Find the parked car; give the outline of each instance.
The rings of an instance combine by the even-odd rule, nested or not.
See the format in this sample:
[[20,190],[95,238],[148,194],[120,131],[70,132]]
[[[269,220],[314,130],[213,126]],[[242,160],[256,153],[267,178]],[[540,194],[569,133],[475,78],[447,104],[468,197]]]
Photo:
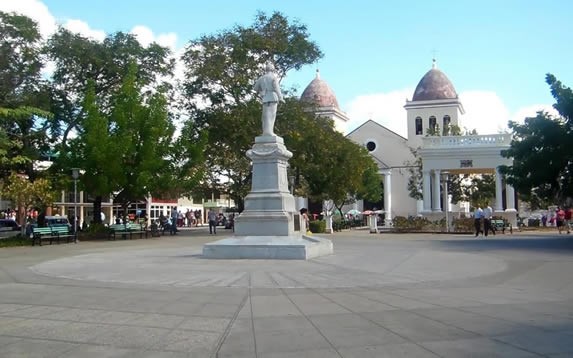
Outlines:
[[21,230],[21,226],[14,220],[10,219],[0,219],[0,231],[17,231]]

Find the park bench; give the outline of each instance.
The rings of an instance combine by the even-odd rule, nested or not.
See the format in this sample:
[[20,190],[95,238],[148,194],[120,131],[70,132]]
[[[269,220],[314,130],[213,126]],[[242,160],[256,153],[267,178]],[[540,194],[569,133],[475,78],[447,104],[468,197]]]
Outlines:
[[37,241],[40,247],[43,239],[49,239],[51,245],[55,239],[59,244],[62,239],[66,239],[67,242],[71,242],[71,240],[76,236],[70,232],[70,228],[67,226],[49,226],[47,227],[34,227],[32,234],[32,245],[33,247]]
[[512,235],[513,229],[510,223],[502,219],[492,219],[491,221],[491,225],[495,230],[496,231],[500,231],[504,234],[505,234],[505,230],[508,229]]
[[142,238],[144,234],[147,239],[148,232],[143,225],[135,223],[129,223],[125,224],[115,224],[109,226],[110,232],[110,238],[116,239],[116,234],[121,234],[122,238],[127,239],[127,235],[131,239],[133,234],[139,234]]

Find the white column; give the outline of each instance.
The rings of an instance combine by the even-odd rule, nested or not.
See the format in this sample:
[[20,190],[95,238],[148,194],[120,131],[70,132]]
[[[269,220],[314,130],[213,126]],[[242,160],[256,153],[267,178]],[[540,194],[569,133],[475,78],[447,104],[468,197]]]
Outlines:
[[515,195],[513,186],[506,184],[506,211],[516,211],[515,204]]
[[450,196],[448,193],[448,186],[447,175],[444,180],[444,184],[443,197],[444,208],[446,223],[446,231],[449,232],[449,222],[450,200]]
[[434,188],[433,197],[433,211],[437,211],[438,212],[443,210],[441,210],[440,197],[440,170],[434,170],[434,185],[433,190]]
[[423,188],[422,186],[423,192],[423,211],[427,212],[431,211],[431,194],[430,190],[431,184],[431,180],[430,171],[428,170],[424,170],[423,173]]
[[392,204],[391,195],[391,172],[389,169],[388,171],[384,173],[384,201],[385,221],[387,226],[391,223],[392,217],[392,211],[391,202]]
[[495,206],[494,210],[497,211],[503,211],[502,198],[502,176],[499,170],[499,168],[495,168],[495,191],[496,195],[495,202]]

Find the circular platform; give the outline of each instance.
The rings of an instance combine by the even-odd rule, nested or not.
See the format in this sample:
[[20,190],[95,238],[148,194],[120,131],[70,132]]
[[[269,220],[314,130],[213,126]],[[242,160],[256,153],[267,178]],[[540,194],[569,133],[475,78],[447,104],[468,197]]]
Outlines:
[[38,264],[32,267],[33,272],[48,276],[81,280],[149,285],[165,285],[197,287],[310,287],[314,288],[374,286],[380,286],[454,280],[493,274],[506,269],[506,262],[495,257],[463,252],[438,250],[416,245],[377,242],[364,245],[335,245],[335,254],[305,261],[292,260],[211,260],[203,258],[201,247],[138,249],[89,254],[63,258]]

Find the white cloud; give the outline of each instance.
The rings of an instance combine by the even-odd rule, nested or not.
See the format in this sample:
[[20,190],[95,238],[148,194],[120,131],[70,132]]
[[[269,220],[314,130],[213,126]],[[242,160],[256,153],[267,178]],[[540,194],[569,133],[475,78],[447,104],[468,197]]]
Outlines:
[[[509,119],[523,124],[524,117],[535,116],[537,111],[544,110],[556,116],[557,112],[549,104],[538,104],[522,107],[513,112],[509,110],[500,97],[494,91],[473,90],[460,93],[460,98],[465,110],[465,115],[461,116],[460,121],[461,127],[469,130],[476,129],[479,134],[492,134],[509,131],[507,126]],[[350,120],[346,128],[346,133],[355,129],[369,119],[376,121],[391,130],[405,137],[407,136],[407,113],[403,107],[406,103],[406,99],[411,97],[414,89],[405,89],[389,92],[360,95],[351,100],[347,106],[347,114]]]
[[522,123],[526,117],[535,117],[538,111],[543,111],[547,112],[551,115],[557,117],[560,115],[552,106],[547,104],[536,104],[529,106],[520,108],[512,115],[510,119],[515,122]]
[[459,96],[466,113],[461,117],[460,122],[461,127],[469,130],[476,129],[479,134],[493,134],[505,131],[507,128],[507,123],[510,117],[509,111],[499,96],[495,92],[491,91],[474,90],[462,92]]
[[145,26],[139,25],[134,27],[133,27],[130,33],[136,36],[139,42],[145,47],[154,42],[155,42],[162,46],[167,47],[174,51],[176,48],[177,39],[177,35],[173,32],[154,35],[153,31],[149,28]]
[[47,6],[40,1],[36,0],[20,0],[18,1],[0,1],[0,10],[4,12],[15,12],[26,16],[34,20],[38,23],[39,29],[42,36],[46,37],[54,32],[57,28],[57,24],[55,19],[48,9]]
[[346,133],[350,132],[369,119],[379,123],[391,130],[403,136],[407,136],[407,131],[406,110],[403,108],[406,103],[406,99],[413,93],[413,89],[403,89],[385,93],[380,93],[360,95],[351,100],[347,107],[347,114],[350,120],[346,128]]
[[76,33],[88,38],[91,38],[101,42],[105,39],[106,33],[102,30],[95,30],[90,27],[87,23],[81,20],[70,19],[64,24],[64,28],[74,33]]

